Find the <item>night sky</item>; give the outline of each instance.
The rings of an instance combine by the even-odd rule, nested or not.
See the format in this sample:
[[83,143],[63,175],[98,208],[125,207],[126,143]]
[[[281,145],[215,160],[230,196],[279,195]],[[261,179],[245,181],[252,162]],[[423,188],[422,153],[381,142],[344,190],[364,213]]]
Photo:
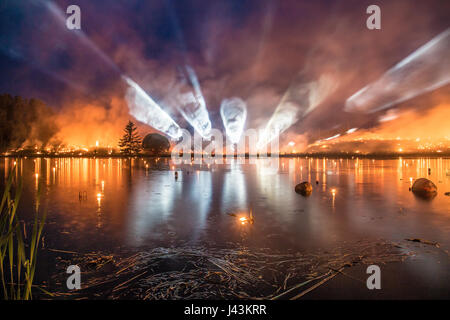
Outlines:
[[[294,125],[285,133],[285,140],[304,133],[310,140],[353,126],[376,126],[373,116],[348,114],[342,111],[346,99],[365,85],[377,79],[386,71],[413,51],[450,26],[450,2],[434,0],[426,1],[376,1],[381,8],[382,30],[370,30],[366,28],[366,8],[374,1],[228,0],[154,0],[150,1],[128,0],[75,0],[50,2],[37,0],[2,0],[0,4],[0,93],[39,98],[61,112],[83,105],[94,104],[109,111],[97,119],[99,127],[126,118],[127,107],[123,99],[124,90],[120,75],[124,74],[132,78],[183,127],[190,127],[167,101],[177,80],[177,68],[189,64],[196,72],[214,128],[224,129],[218,112],[222,99],[235,96],[243,99],[248,105],[247,128],[259,128],[265,125],[292,81],[299,72],[305,72],[313,78],[327,72],[332,74],[338,88],[316,110]],[[406,109],[434,107],[435,96],[448,102],[448,86],[399,106]],[[81,32],[65,28],[65,10],[71,3],[81,7]]]

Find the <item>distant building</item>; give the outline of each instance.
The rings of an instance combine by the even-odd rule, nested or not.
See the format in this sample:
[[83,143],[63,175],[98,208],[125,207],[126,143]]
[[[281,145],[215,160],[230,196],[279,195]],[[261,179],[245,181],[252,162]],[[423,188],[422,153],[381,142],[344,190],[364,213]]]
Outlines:
[[147,153],[153,155],[161,155],[169,152],[170,148],[170,143],[168,139],[164,136],[160,134],[156,133],[152,133],[145,136],[142,142],[142,145],[144,153]]

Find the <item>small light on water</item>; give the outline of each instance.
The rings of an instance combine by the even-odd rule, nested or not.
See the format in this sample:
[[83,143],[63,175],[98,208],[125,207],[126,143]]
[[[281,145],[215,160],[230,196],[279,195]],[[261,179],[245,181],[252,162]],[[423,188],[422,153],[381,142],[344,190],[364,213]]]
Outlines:
[[246,217],[242,217],[238,219],[240,220],[238,221],[240,221],[242,225],[244,225],[248,223],[248,219]]

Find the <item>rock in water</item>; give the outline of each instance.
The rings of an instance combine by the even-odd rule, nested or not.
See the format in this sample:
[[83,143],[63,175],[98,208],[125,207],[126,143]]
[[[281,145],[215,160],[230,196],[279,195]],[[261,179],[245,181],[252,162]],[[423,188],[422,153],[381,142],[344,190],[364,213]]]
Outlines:
[[432,181],[425,178],[418,178],[414,183],[412,187],[412,192],[416,195],[423,198],[434,198],[437,194],[437,188],[435,184]]
[[312,185],[308,182],[305,181],[295,186],[295,192],[300,194],[304,196],[308,196],[311,195],[312,191]]

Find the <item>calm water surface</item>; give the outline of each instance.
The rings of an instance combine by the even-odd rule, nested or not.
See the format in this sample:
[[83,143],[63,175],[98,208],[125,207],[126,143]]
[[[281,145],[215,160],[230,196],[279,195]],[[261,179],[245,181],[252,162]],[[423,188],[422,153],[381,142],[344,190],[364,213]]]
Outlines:
[[[398,159],[390,160],[352,159],[280,158],[277,168],[269,167],[267,161],[259,159],[253,164],[234,159],[225,164],[190,164],[175,165],[168,159],[116,159],[52,158],[20,159],[5,158],[0,161],[3,184],[8,174],[7,170],[17,161],[19,175],[24,178],[24,189],[19,211],[24,219],[30,219],[34,213],[37,187],[40,182],[43,189],[42,203],[47,206],[48,218],[45,234],[46,247],[83,252],[98,250],[113,251],[119,248],[136,248],[148,246],[206,245],[211,246],[241,246],[299,250],[312,250],[317,247],[332,248],[335,244],[362,239],[382,239],[397,241],[407,238],[421,238],[439,242],[443,248],[450,248],[450,197],[443,194],[450,191],[450,160],[441,158],[429,159]],[[417,199],[409,190],[412,178],[429,177],[438,186],[438,196],[430,202]],[[293,192],[295,185],[305,180],[313,183],[314,190],[310,197],[305,198]],[[241,224],[238,218],[228,215],[247,216],[251,210],[255,224]]]

